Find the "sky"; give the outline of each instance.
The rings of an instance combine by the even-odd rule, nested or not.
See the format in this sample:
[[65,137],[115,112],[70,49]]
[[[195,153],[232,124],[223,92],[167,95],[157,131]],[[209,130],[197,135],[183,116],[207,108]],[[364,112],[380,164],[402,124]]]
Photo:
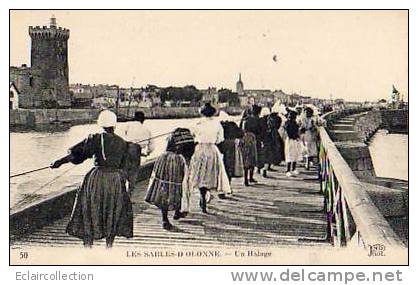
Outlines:
[[162,86],[183,86],[191,84],[201,89],[211,86],[234,89],[240,71],[245,89],[262,89],[281,90],[319,98],[341,98],[352,101],[376,100],[389,97],[393,83],[407,101],[408,87],[408,15],[406,11],[190,11],[58,11],[44,10],[40,11],[21,10],[10,12],[10,65],[17,66],[25,63],[30,65],[30,39],[27,26],[48,25],[51,15],[56,15],[58,26],[70,29],[69,50],[69,83],[101,84],[117,84],[124,87],[139,87],[151,84]]

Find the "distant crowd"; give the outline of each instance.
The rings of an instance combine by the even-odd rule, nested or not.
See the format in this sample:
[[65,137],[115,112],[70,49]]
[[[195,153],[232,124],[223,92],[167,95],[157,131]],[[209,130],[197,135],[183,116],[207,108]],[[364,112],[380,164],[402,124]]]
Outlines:
[[[288,107],[277,101],[272,108],[258,106],[251,100],[240,118],[230,116],[222,111],[216,117],[217,111],[210,103],[204,105],[201,109],[202,118],[191,128],[177,128],[167,136],[165,150],[155,161],[146,194],[144,198],[147,203],[157,206],[161,211],[162,227],[170,232],[174,227],[168,217],[169,211],[174,211],[174,220],[186,218],[190,214],[193,192],[197,192],[199,196],[199,208],[203,214],[208,214],[207,204],[212,200],[216,192],[218,199],[227,199],[234,193],[231,184],[232,179],[241,178],[245,187],[257,183],[255,172],[268,179],[270,171],[280,171],[274,168],[285,163],[285,175],[290,178],[299,174],[296,164],[301,163],[308,169],[317,162],[319,137],[318,127],[321,123],[318,109],[312,105]],[[78,164],[90,158],[94,159],[95,166],[87,173],[77,195],[71,218],[66,232],[83,240],[85,246],[91,246],[94,240],[105,238],[107,246],[111,247],[116,236],[123,236],[129,238],[133,236],[133,216],[131,195],[136,189],[137,176],[140,172],[141,156],[148,156],[155,148],[153,133],[143,125],[145,118],[143,112],[136,112],[135,117],[137,123],[133,124],[120,136],[115,134],[117,123],[116,115],[107,109],[99,114],[98,123],[104,132],[92,134],[70,149],[68,155],[53,162],[50,168],[57,168],[66,163]]]

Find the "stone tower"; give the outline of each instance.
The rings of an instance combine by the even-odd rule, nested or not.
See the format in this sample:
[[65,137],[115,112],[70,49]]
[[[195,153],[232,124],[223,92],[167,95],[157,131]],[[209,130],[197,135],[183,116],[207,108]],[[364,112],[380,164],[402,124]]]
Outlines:
[[244,94],[244,87],[241,77],[241,73],[239,73],[239,79],[236,84],[236,92],[237,92],[239,96],[243,96]]
[[69,90],[68,49],[69,30],[64,28],[58,27],[54,15],[50,20],[50,25],[41,27],[29,27],[29,34],[31,38],[31,68],[32,80],[31,84],[32,90],[31,99],[32,107],[39,108],[53,108],[58,107],[63,108],[71,106],[71,98]]

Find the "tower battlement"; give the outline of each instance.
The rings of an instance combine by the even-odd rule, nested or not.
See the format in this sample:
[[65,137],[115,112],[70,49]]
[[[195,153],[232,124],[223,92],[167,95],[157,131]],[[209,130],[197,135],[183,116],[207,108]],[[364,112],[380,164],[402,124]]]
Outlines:
[[69,39],[70,31],[69,29],[58,27],[50,26],[52,27],[42,26],[43,27],[37,26],[29,26],[29,35],[33,38],[45,39],[48,38],[57,38],[65,40]]
[[30,107],[44,108],[63,107],[69,107],[71,104],[71,98],[69,90],[69,81],[68,76],[69,72],[68,65],[68,48],[69,30],[58,26],[56,22],[56,17],[51,17],[49,26],[29,26],[29,34],[31,38],[31,73],[33,77],[31,86],[32,88],[32,104]]

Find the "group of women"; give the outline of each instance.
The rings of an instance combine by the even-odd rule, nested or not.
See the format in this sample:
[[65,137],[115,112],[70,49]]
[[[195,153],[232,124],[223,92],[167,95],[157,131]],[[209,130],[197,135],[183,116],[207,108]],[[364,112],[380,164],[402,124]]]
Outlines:
[[[231,183],[232,177],[244,177],[244,184],[256,183],[254,176],[255,167],[265,178],[272,165],[278,165],[283,161],[287,162],[287,176],[296,175],[296,163],[299,159],[301,141],[306,145],[308,166],[317,154],[315,123],[312,112],[307,108],[303,120],[299,121],[296,111],[287,109],[285,115],[282,108],[262,108],[254,104],[243,115],[240,126],[227,116],[215,117],[216,109],[208,103],[201,109],[202,119],[191,129],[177,128],[168,137],[165,151],[156,159],[145,197],[145,201],[160,208],[162,218],[162,227],[167,230],[174,229],[168,217],[169,211],[174,211],[174,220],[186,217],[190,210],[191,198],[194,191],[199,194],[199,206],[202,213],[207,214],[207,204],[213,197],[213,192],[217,193],[219,198],[223,199],[232,194]],[[115,134],[116,122],[116,115],[108,110],[100,112],[98,123],[103,129],[103,133],[93,134],[70,149],[68,155],[52,163],[50,168],[57,168],[68,162],[79,164],[89,158],[94,158],[94,167],[87,173],[77,194],[72,214],[66,232],[83,240],[85,246],[91,247],[94,240],[105,238],[107,247],[111,247],[116,236],[123,236],[129,238],[133,236],[133,219],[132,206],[126,186],[127,182],[126,165],[131,159],[130,144]]]

